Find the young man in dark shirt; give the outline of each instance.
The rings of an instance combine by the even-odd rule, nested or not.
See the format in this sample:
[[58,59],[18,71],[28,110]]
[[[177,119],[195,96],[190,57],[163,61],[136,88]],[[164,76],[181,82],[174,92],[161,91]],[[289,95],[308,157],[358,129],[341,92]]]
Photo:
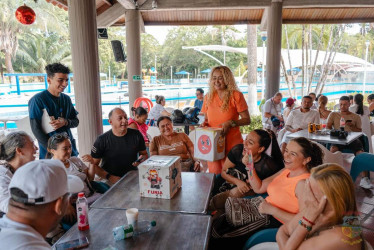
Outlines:
[[[96,174],[103,178],[105,178],[112,183],[116,182],[129,171],[133,170],[137,170],[137,166],[148,157],[145,144],[143,137],[139,131],[134,129],[128,128],[128,121],[126,112],[120,108],[116,108],[109,112],[109,122],[112,127],[112,129],[101,135],[96,139],[91,151],[91,155],[86,155],[82,157],[84,161],[87,161],[98,166],[101,160],[101,168],[96,167]],[[141,160],[137,161],[137,158],[138,152]]]
[[[70,128],[74,128],[78,126],[79,122],[77,115],[78,113],[75,109],[69,96],[62,93],[68,85],[68,76],[70,72],[69,68],[59,63],[55,63],[46,66],[45,69],[47,73],[48,88],[32,97],[28,103],[30,123],[33,134],[37,138],[39,145],[39,158],[44,159],[47,152],[47,146],[48,140],[54,133],[67,133],[72,143],[72,156],[77,156],[78,152],[76,146],[75,141],[71,132]],[[54,131],[47,132],[45,127],[42,126],[43,109],[46,110],[51,120],[50,123]]]

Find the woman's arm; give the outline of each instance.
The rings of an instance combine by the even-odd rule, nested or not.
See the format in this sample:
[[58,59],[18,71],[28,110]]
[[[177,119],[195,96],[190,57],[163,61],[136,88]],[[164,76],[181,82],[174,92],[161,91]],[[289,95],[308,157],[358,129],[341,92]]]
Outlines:
[[260,204],[259,208],[259,212],[263,214],[268,214],[273,216],[274,217],[275,217],[284,223],[287,223],[291,221],[295,215],[295,214],[290,213],[272,205],[265,200]]
[[134,129],[138,130],[137,125],[134,123],[132,123],[128,125],[128,127]]
[[[255,193],[263,193],[267,192],[267,188],[268,186],[273,180],[276,177],[283,171],[283,169],[279,171],[273,175],[263,180],[261,180],[258,176],[254,167],[253,168],[253,169],[248,171],[248,182],[252,188]],[[247,166],[249,157],[247,151],[244,155],[242,160],[243,164]]]

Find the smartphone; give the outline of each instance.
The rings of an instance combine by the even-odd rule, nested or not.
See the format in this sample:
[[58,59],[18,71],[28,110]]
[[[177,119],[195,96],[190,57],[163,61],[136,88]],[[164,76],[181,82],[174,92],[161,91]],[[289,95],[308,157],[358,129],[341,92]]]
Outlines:
[[143,162],[141,161],[145,158],[138,158],[137,160],[133,162],[133,164]]
[[64,242],[57,244],[55,249],[58,250],[68,250],[79,249],[85,247],[86,247],[89,245],[89,241],[88,241],[87,237],[80,237],[82,238],[75,239],[70,241]]

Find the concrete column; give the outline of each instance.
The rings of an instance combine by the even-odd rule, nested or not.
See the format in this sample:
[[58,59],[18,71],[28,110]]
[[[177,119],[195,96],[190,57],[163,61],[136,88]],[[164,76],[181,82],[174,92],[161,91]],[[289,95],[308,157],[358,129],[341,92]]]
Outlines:
[[133,106],[134,102],[137,98],[142,96],[142,85],[141,80],[134,80],[133,77],[136,76],[142,76],[141,69],[141,52],[140,29],[140,24],[141,16],[139,10],[128,10],[125,15],[126,25],[126,37],[127,59],[127,63],[129,91],[129,110]]
[[97,31],[96,16],[96,7],[95,0],[68,0],[69,26],[72,52],[73,74],[76,108],[79,113],[78,117],[80,121],[78,128],[79,150],[80,155],[82,155],[90,153],[92,146],[98,135],[103,134],[101,99],[99,69]]
[[282,0],[272,0],[271,5],[269,9],[267,33],[268,37],[267,51],[266,62],[266,79],[265,98],[266,100],[272,97],[275,93],[279,91],[280,81],[280,72],[281,50],[282,26]]

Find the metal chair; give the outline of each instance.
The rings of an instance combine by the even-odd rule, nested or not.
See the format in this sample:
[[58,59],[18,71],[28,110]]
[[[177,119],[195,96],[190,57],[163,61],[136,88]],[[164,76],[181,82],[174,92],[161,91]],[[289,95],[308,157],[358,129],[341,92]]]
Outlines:
[[361,153],[356,156],[353,161],[352,164],[350,172],[350,176],[352,177],[353,182],[355,182],[360,173],[364,171],[374,171],[374,163],[373,165],[374,159],[374,154],[366,153]]

